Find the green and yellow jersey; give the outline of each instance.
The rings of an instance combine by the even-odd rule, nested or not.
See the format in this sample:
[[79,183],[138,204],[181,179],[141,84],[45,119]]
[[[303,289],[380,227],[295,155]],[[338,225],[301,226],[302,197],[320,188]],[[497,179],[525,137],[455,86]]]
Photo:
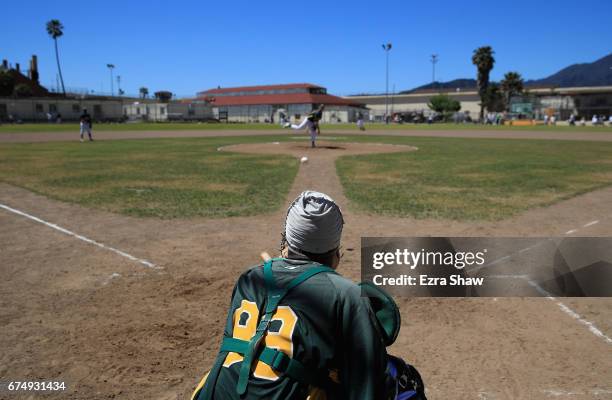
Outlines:
[[[194,393],[193,399],[276,399],[280,400],[305,399],[314,393],[313,387],[324,390],[327,399],[382,399],[386,397],[385,375],[387,356],[380,332],[368,299],[361,296],[361,290],[359,286],[335,273],[318,273],[299,284],[286,293],[275,309],[265,333],[259,351],[254,358],[246,392],[241,397],[237,390],[240,372],[245,353],[229,351],[223,345],[210,375],[204,378]],[[240,277],[233,291],[231,304],[224,333],[224,342],[231,341],[244,344],[254,337],[268,301],[268,293],[262,265],[250,269]],[[306,271],[322,266],[309,260],[275,259],[270,266],[276,285],[280,288],[285,287]],[[305,375],[316,378],[313,385],[306,384],[284,372],[287,363],[277,369],[273,368],[271,358],[295,360],[300,368],[289,372],[301,371]],[[269,357],[267,363],[261,360],[282,352],[281,357]]]

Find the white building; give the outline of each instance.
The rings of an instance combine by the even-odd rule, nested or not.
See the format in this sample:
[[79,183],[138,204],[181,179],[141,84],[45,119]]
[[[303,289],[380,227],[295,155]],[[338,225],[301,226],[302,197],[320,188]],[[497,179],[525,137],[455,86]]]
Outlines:
[[[365,104],[370,110],[370,117],[375,120],[383,120],[387,110],[390,116],[400,113],[417,112],[427,115],[433,113],[427,105],[431,97],[441,93],[437,90],[423,90],[416,92],[407,94],[385,95],[366,95],[348,96],[344,98]],[[461,90],[457,89],[452,91],[444,91],[444,93],[457,100],[461,103],[461,112],[468,112],[477,118],[480,110],[480,99],[476,90]]]
[[123,115],[123,99],[111,98],[89,98],[35,97],[22,98],[4,97],[0,97],[0,121],[4,121],[43,122],[51,120],[55,121],[59,116],[63,120],[78,120],[84,109],[87,109],[92,118],[97,121],[118,121],[122,119]]
[[360,113],[366,119],[369,111],[364,105],[359,102],[327,94],[327,88],[307,83],[298,83],[296,84],[287,84],[222,88],[211,89],[198,93],[198,99],[210,103],[217,119],[235,122],[266,122],[270,123],[279,122],[282,114],[290,121],[295,122],[300,120],[318,106],[324,104],[326,108],[321,121],[326,123],[345,122],[354,122]]
[[[593,115],[606,116],[612,115],[612,86],[598,86],[594,87],[527,87],[525,91],[525,97],[531,98],[533,114],[536,119],[541,119],[545,115],[555,115],[558,120],[566,120],[571,114],[590,120]],[[460,102],[462,112],[468,112],[474,118],[478,118],[480,107],[480,98],[476,89],[459,89],[451,90],[445,89],[443,90],[420,90],[409,94],[391,95],[361,95],[344,97],[348,99],[364,103],[370,110],[370,115],[377,120],[383,120],[387,108],[390,115],[409,112],[421,112],[427,115],[432,113],[427,104],[433,96],[443,93]]]
[[167,103],[134,101],[128,104],[123,104],[123,113],[128,120],[137,120],[161,122],[170,121],[205,121],[215,119],[212,107],[204,101],[175,101]]

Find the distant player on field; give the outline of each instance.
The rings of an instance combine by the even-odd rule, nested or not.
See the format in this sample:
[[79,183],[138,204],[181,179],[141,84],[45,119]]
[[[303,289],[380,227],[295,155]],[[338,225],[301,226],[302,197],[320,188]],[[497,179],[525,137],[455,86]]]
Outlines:
[[93,142],[92,133],[92,119],[90,115],[87,110],[88,109],[83,109],[83,112],[80,117],[80,141],[83,142],[84,134],[86,131],[88,134],[89,140]]
[[362,296],[362,288],[336,273],[340,260],[340,242],[344,221],[340,209],[331,198],[319,192],[305,191],[289,207],[281,242],[282,258],[272,259],[243,273],[234,288],[220,352],[211,371],[205,375],[193,393],[192,400],[224,399],[327,400],[342,399],[361,400],[384,399],[425,399],[422,384],[415,370],[398,359],[387,355],[385,346],[393,342],[399,329],[399,313],[393,301],[383,296],[377,299],[393,306],[385,309],[385,315],[396,315],[388,320],[396,323],[382,323],[375,311],[374,301]]
[[288,122],[283,126],[286,128],[290,128],[296,130],[300,130],[306,127],[310,135],[311,143],[312,148],[316,147],[316,138],[320,133],[319,121],[322,119],[322,115],[325,107],[326,106],[322,105],[315,110],[307,115],[307,117],[298,125],[292,124]]
[[360,112],[359,111],[356,124],[358,129],[361,131],[366,131],[363,117],[363,114]]

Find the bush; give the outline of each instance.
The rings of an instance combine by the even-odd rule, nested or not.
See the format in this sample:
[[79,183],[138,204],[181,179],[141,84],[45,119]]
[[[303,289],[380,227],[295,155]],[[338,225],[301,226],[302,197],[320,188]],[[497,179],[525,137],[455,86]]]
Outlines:
[[451,98],[450,96],[443,94],[438,94],[440,95],[433,96],[428,103],[428,107],[432,110],[444,116],[445,121],[454,113],[461,109],[461,105],[459,101]]

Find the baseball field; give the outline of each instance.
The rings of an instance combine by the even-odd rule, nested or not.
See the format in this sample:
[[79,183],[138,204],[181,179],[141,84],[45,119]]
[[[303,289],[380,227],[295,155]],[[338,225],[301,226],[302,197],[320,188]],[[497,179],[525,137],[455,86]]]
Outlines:
[[[93,133],[97,141],[80,143],[75,128],[69,125],[0,126],[0,325],[0,375],[5,377],[65,380],[70,389],[56,399],[186,399],[217,354],[233,286],[242,271],[259,263],[261,251],[277,254],[287,204],[305,189],[327,192],[341,205],[346,219],[339,273],[358,281],[360,276],[360,237],[365,236],[612,236],[612,128],[570,127],[500,128],[448,125],[379,127],[362,133],[349,126],[323,126],[318,149],[311,149],[305,135],[266,126],[182,125],[145,124],[131,126],[103,125]],[[403,329],[390,351],[415,365],[423,375],[430,399],[612,399],[612,300],[607,298],[548,298],[399,298]]]

